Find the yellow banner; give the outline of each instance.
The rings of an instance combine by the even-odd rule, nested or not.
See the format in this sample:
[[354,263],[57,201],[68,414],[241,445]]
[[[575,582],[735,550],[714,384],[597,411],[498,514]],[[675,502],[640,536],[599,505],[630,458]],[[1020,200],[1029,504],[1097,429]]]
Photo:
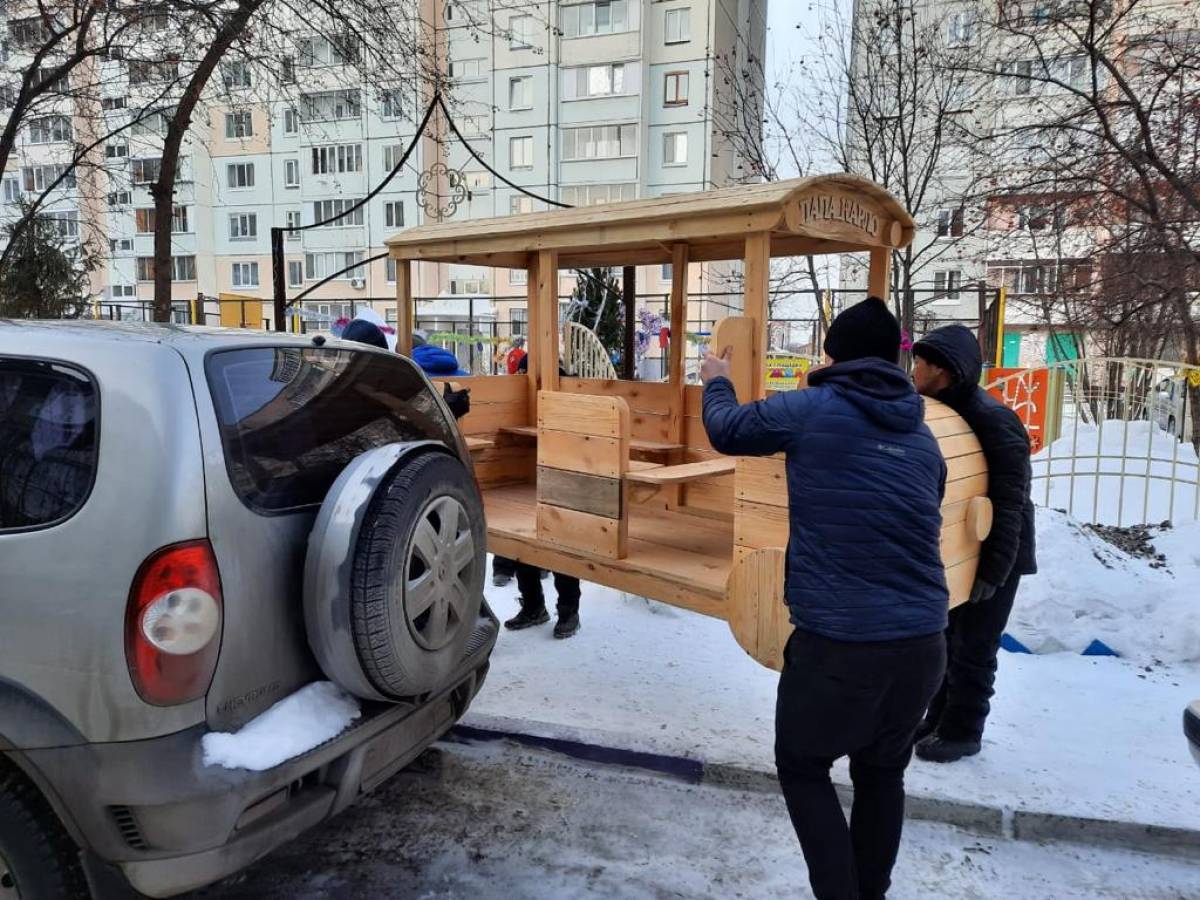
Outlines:
[[793,356],[767,356],[766,361],[766,387],[770,390],[790,390],[797,389],[803,382],[806,374],[812,364],[811,360],[805,357]]

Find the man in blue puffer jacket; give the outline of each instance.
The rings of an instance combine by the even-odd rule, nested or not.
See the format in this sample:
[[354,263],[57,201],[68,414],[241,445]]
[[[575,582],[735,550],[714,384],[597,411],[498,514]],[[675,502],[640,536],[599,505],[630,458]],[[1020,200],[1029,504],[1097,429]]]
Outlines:
[[[787,644],[776,707],[776,760],[779,779],[809,870],[811,885],[817,900],[885,897],[899,846],[904,812],[903,774],[911,758],[915,731],[944,674],[948,598],[938,544],[946,467],[935,438],[923,422],[923,402],[898,364],[901,329],[881,299],[869,298],[838,315],[828,332],[823,349],[834,363],[810,373],[806,390],[777,394],[765,400],[739,406],[728,373],[727,353],[704,360],[703,420],[712,446],[725,454],[761,456],[785,452],[790,514],[785,597],[795,629]],[[848,755],[855,796],[849,827],[828,774],[834,760]]]

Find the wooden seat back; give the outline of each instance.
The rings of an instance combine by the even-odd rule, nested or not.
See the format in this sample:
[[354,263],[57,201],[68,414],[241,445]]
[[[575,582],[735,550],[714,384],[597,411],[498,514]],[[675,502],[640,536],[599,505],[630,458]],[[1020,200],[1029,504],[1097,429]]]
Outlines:
[[619,396],[593,396],[540,390],[537,402],[537,537],[540,541],[610,559],[624,559],[627,549],[626,485],[623,478],[629,467],[630,417],[628,404]]

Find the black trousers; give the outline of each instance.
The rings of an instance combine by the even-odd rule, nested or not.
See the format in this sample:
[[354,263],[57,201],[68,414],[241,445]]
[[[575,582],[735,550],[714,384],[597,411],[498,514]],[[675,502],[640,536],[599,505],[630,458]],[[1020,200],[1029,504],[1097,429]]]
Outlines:
[[[516,565],[516,578],[519,590],[522,610],[539,611],[545,607],[545,602],[539,568],[518,561]],[[557,613],[560,618],[578,613],[581,592],[579,579],[571,576],[554,573],[554,580],[557,597]]]
[[946,675],[930,706],[927,717],[940,737],[953,741],[980,741],[991,706],[1001,639],[1013,606],[1021,576],[1013,574],[992,597],[974,604],[963,604],[951,611],[946,636],[948,662]]
[[[776,763],[781,788],[808,867],[811,886],[817,900],[876,900],[885,896],[899,848],[904,816],[903,774],[911,758],[914,733],[944,674],[946,645],[941,634],[890,642],[856,643],[835,641],[796,629],[789,640],[778,691],[776,717]],[[848,755],[854,796],[849,826],[829,775],[833,762]]]
[[516,573],[517,564],[515,560],[498,555],[494,555],[492,570],[494,576],[500,575],[501,576],[513,577]]

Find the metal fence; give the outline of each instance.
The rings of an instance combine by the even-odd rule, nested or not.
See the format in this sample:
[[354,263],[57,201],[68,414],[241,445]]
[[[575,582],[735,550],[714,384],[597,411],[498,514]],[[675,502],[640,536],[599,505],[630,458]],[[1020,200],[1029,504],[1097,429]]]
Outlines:
[[1016,412],[1030,433],[1033,448],[1033,497],[1039,505],[1063,510],[1083,521],[1120,526],[1200,518],[1200,437],[1197,433],[1196,406],[1200,391],[1200,369],[1169,361],[1136,359],[1084,358],[1028,369],[994,380],[986,386]]

